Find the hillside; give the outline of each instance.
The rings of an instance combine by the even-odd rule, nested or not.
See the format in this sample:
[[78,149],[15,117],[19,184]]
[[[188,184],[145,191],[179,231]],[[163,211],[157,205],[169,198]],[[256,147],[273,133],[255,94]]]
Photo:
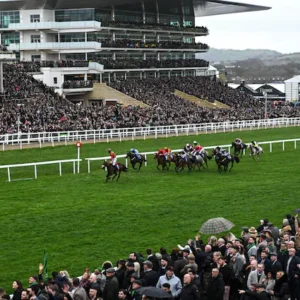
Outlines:
[[295,53],[285,54],[275,51],[271,50],[259,49],[235,50],[231,49],[218,49],[212,48],[206,53],[202,54],[198,53],[195,57],[205,59],[213,63],[220,62],[231,62],[242,61],[252,59],[258,59],[262,61],[267,65],[278,65],[294,63],[300,63],[300,53]]

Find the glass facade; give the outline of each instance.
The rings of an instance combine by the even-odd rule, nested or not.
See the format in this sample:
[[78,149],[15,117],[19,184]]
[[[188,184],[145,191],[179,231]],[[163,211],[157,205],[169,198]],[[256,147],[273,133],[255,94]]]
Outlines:
[[10,23],[20,23],[20,16],[19,11],[1,11],[0,14],[0,28],[8,28]]
[[[63,33],[61,34],[60,35],[60,42],[85,42],[85,33]],[[56,42],[58,42],[58,36],[55,37]]]
[[1,44],[4,45],[9,46],[11,44],[18,44],[20,43],[20,39],[19,32],[3,32],[1,35]]
[[95,11],[95,9],[65,9],[63,10],[56,10],[55,13],[55,21],[58,22],[63,22],[82,21],[94,21],[96,16]]

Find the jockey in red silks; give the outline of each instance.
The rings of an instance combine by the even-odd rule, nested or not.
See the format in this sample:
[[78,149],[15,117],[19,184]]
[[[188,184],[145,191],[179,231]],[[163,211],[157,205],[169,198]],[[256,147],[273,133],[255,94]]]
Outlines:
[[199,146],[198,142],[194,141],[194,147],[192,153],[192,155],[197,156],[195,155],[199,155],[203,156],[204,154],[204,149],[200,144]]
[[109,147],[108,152],[110,155],[110,164],[118,169],[119,169],[119,165],[117,163],[117,157],[115,153],[114,153]]
[[161,156],[165,159],[163,160],[167,160],[166,156],[167,154],[167,150],[163,149],[159,149],[158,152],[158,156]]

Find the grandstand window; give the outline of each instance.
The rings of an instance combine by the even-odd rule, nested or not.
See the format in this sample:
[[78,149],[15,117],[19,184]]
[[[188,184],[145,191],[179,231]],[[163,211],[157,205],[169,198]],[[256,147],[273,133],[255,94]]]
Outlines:
[[0,28],[8,28],[10,23],[20,23],[20,16],[19,11],[1,11],[0,14]]
[[[85,33],[63,33],[65,34],[60,34],[60,42],[85,42]],[[58,36],[56,36],[56,42],[58,42]]]
[[56,10],[55,13],[55,21],[58,22],[63,22],[82,21],[91,21],[95,20],[95,9],[67,9],[63,10]]
[[20,37],[18,32],[5,32],[1,34],[1,44],[7,46],[11,44],[19,44],[20,42]]
[[41,41],[40,35],[31,35],[31,43],[40,43]]
[[57,84],[57,77],[53,77],[53,83],[56,84]]
[[97,21],[103,22],[104,21],[111,21],[111,10],[107,9],[102,9],[104,10],[96,10],[96,14],[95,19]]
[[141,11],[136,12],[130,11],[116,10],[115,13],[115,21],[118,22],[142,22],[142,15]]
[[40,22],[40,15],[30,15],[30,19],[31,23]]
[[31,60],[34,61],[40,61],[41,59],[41,55],[31,55]]

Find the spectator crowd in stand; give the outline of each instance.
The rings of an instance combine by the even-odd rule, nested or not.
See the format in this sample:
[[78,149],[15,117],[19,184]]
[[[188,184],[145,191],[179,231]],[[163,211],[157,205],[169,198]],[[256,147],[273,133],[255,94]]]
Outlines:
[[[136,106],[123,107],[118,105],[114,106],[90,105],[82,103],[74,104],[56,93],[53,88],[47,86],[40,81],[34,79],[28,72],[34,72],[36,64],[22,63],[4,64],[4,92],[1,96],[0,111],[0,134],[13,133],[20,131],[25,132],[60,131],[83,130],[154,126],[245,120],[264,118],[264,104],[241,92],[232,89],[209,77],[179,77],[138,80],[111,83],[112,87],[149,105],[149,107],[143,108]],[[211,102],[218,100],[228,105],[230,109],[207,109],[173,95],[175,88]],[[269,103],[268,110],[269,118],[288,117],[300,117],[300,109],[289,104],[274,106]]]
[[73,81],[69,80],[64,82],[63,83],[63,88],[67,89],[80,88],[92,88],[93,86],[93,82],[90,80],[85,81],[81,80],[75,80]]
[[197,33],[208,34],[208,30],[207,27],[201,26],[182,26],[166,24],[151,23],[147,22],[148,23],[138,22],[129,22],[107,21],[101,21],[101,26],[104,27],[130,28],[156,30],[177,31],[193,32]]
[[[157,254],[150,248],[146,249],[145,253],[135,252],[130,253],[126,259],[119,259],[115,264],[110,261],[103,262],[102,266],[93,270],[86,268],[83,272],[82,276],[71,278],[68,271],[52,272],[52,277],[48,281],[43,278],[43,265],[39,264],[39,274],[29,276],[28,283],[23,285],[19,280],[15,280],[12,286],[14,291],[12,300],[114,300],[122,299],[133,300],[146,300],[155,299],[148,296],[144,288],[146,287],[158,290],[163,290],[170,295],[168,299],[179,300],[251,300],[255,299],[266,300],[293,300],[300,299],[300,230],[298,216],[293,217],[288,214],[284,218],[280,229],[267,219],[261,220],[257,227],[243,227],[241,235],[237,237],[231,233],[224,235],[219,238],[210,235],[206,244],[198,233],[194,239],[189,239],[185,246],[177,245],[170,253],[162,246]],[[0,300],[9,299],[4,289],[0,287]]]
[[102,47],[117,48],[151,48],[172,49],[195,49],[208,50],[209,48],[207,44],[203,43],[185,43],[181,41],[159,41],[161,42],[153,41],[147,41],[143,42],[139,40],[119,39],[118,39],[114,41],[110,39],[108,39],[100,42]]

